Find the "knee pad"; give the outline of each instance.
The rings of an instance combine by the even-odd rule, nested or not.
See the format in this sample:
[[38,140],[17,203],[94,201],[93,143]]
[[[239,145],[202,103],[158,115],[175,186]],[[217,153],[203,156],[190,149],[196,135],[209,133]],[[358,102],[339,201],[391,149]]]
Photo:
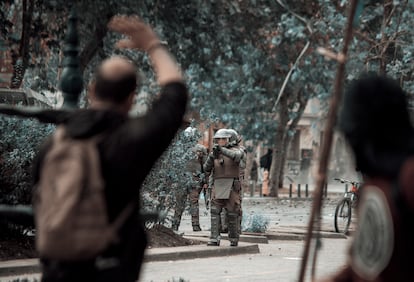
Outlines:
[[213,214],[219,216],[221,212],[222,209],[215,206],[211,206],[211,208],[210,212],[213,216]]

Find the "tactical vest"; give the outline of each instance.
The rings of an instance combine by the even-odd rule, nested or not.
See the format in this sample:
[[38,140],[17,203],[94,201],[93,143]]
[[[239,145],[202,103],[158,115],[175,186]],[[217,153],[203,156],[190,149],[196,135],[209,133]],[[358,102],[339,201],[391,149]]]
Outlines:
[[239,163],[237,163],[230,158],[221,154],[220,154],[218,158],[214,160],[214,179],[225,178],[236,178],[238,179],[240,174],[239,167]]

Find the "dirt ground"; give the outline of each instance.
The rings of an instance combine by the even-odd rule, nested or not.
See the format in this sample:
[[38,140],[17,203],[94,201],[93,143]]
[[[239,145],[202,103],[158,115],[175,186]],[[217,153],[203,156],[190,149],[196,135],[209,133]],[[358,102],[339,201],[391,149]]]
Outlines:
[[34,247],[34,237],[19,237],[21,238],[7,239],[0,239],[0,261],[19,259],[30,258],[36,258],[37,254]]
[[[0,239],[0,261],[12,260],[17,259],[34,258],[38,257],[34,244],[34,236],[30,237],[22,237],[18,239]],[[161,225],[156,225],[151,229],[147,231],[147,235],[149,240],[148,248],[167,247],[171,247],[191,245],[201,244],[203,242],[188,239],[176,234],[170,229]]]

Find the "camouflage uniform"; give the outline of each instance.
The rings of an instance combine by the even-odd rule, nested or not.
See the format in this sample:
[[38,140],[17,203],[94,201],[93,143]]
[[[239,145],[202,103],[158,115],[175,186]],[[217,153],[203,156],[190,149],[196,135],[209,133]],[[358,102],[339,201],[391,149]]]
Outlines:
[[206,160],[207,156],[207,150],[202,144],[197,144],[194,150],[196,154],[195,158],[191,159],[187,164],[187,170],[185,174],[189,181],[187,185],[186,189],[182,189],[176,193],[176,206],[172,226],[173,230],[177,231],[180,224],[182,215],[184,211],[186,205],[187,196],[189,196],[190,204],[190,211],[193,231],[201,231],[199,220],[199,197],[201,192],[203,188],[206,184],[205,177],[202,171],[203,169],[203,164]]
[[[204,170],[208,175],[213,174],[214,184],[212,193],[211,214],[211,232],[209,246],[219,246],[220,240],[219,220],[221,211],[225,208],[227,210],[228,228],[228,236],[232,246],[238,246],[239,233],[240,191],[241,187],[240,180],[240,161],[244,153],[239,147],[232,147],[228,148],[215,144],[204,165]],[[230,135],[224,129],[220,129],[213,138],[221,138],[229,139]]]

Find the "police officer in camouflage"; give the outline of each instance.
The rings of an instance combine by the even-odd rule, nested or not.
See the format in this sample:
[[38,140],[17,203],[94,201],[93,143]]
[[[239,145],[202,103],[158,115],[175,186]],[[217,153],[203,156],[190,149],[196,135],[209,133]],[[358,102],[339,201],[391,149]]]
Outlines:
[[245,152],[236,146],[230,147],[226,147],[229,145],[231,136],[227,129],[219,129],[213,137],[215,143],[204,165],[204,170],[207,176],[212,174],[214,183],[213,186],[211,208],[211,234],[208,246],[220,246],[220,232],[219,225],[221,212],[224,208],[227,210],[228,228],[228,237],[230,241],[230,246],[237,246],[239,239],[239,226],[240,202],[240,191],[241,187],[240,180],[240,162]]
[[193,149],[195,154],[193,158],[188,161],[186,170],[185,174],[188,180],[186,189],[179,191],[176,195],[176,206],[173,221],[172,230],[178,231],[181,220],[182,215],[184,211],[186,204],[187,196],[189,196],[190,204],[190,209],[191,219],[193,231],[201,231],[199,220],[199,200],[200,194],[203,189],[207,189],[207,184],[205,176],[203,170],[203,165],[207,158],[207,151],[206,147],[198,143]]

